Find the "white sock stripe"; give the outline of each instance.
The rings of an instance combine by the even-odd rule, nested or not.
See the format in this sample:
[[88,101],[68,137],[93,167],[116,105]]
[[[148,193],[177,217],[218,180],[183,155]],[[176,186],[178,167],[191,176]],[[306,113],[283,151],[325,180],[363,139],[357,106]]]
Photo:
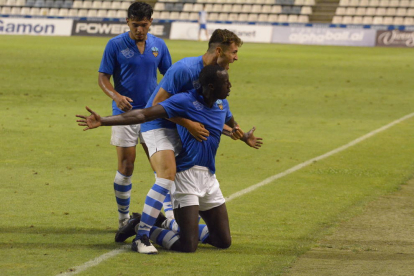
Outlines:
[[163,202],[165,198],[165,195],[163,195],[152,189],[151,188],[147,195],[149,197],[153,199],[158,201]]
[[166,212],[164,208],[165,214],[165,216],[169,219],[174,219],[174,214],[173,210],[167,210]]
[[154,242],[155,244],[157,239],[157,238],[163,229],[159,228],[157,228],[151,233],[150,238],[150,240]]
[[125,192],[123,192],[115,191],[115,194],[117,198],[125,199],[130,198],[131,195],[131,191]]
[[162,241],[162,245],[169,250],[172,245],[178,238],[176,239],[174,239],[174,235],[175,236],[177,237],[175,232],[169,231],[164,237]]
[[168,243],[166,248],[169,250],[170,250],[172,246],[180,237],[177,233]]
[[158,210],[155,208],[149,205],[145,204],[144,203],[143,213],[144,213],[154,218],[157,218],[160,212],[160,210]]
[[119,185],[129,185],[131,184],[131,180],[132,176],[124,176],[117,171],[114,181],[114,183],[118,184]]
[[156,179],[155,184],[156,184],[166,189],[171,190],[172,184],[175,182],[173,181],[168,179],[162,178],[160,178],[156,177]]

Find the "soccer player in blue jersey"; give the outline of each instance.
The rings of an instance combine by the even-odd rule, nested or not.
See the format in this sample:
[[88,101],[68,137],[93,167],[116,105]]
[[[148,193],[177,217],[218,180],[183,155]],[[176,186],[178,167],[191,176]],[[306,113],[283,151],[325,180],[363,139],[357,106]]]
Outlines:
[[[225,201],[215,175],[215,157],[223,130],[224,124],[235,127],[235,122],[226,99],[230,92],[231,84],[226,70],[218,65],[210,65],[203,68],[200,74],[199,87],[186,93],[179,93],[156,105],[142,110],[134,110],[120,115],[101,118],[98,114],[87,108],[91,116],[76,115],[82,120],[76,120],[80,126],[86,126],[85,130],[101,126],[118,125],[146,122],[158,118],[167,118],[180,117],[202,123],[210,134],[201,144],[186,128],[179,125],[177,127],[182,144],[182,148],[176,159],[177,167],[177,173],[175,181],[171,189],[175,218],[180,226],[180,233],[167,229],[163,229],[153,226],[150,232],[150,237],[152,241],[168,249],[183,252],[195,252],[199,241],[210,244],[219,248],[228,248],[231,244],[230,229]],[[198,217],[199,213],[208,226],[198,224]],[[247,133],[243,135],[247,139],[256,139]],[[262,142],[256,141],[256,146],[260,147]],[[133,243],[134,248],[139,244]],[[204,231],[207,227],[209,231]]]
[[[151,94],[157,86],[157,68],[163,76],[172,64],[170,54],[164,41],[148,33],[152,20],[153,9],[149,4],[141,2],[134,2],[128,9],[128,16],[127,21],[130,31],[110,39],[105,49],[99,70],[99,77],[98,82],[103,92],[113,100],[112,104],[113,116],[133,109],[144,108]],[[118,166],[114,181],[114,187],[116,199],[118,205],[119,223],[119,229],[130,219],[129,211],[131,190],[131,178],[133,173],[136,154],[136,145],[140,142],[148,157],[147,148],[143,141],[139,124],[124,126],[114,126],[112,129],[111,144],[117,147]],[[113,75],[114,86],[109,81]]]
[[[176,129],[176,123],[186,127],[195,138],[200,142],[207,139],[209,133],[201,123],[181,118],[172,118],[171,122],[164,119],[160,119],[142,124],[142,129],[143,136],[148,148],[151,163],[156,173],[156,181],[146,197],[141,219],[138,226],[137,235],[134,241],[138,243],[138,253],[154,254],[157,250],[151,243],[147,243],[150,229],[154,225],[163,205],[162,203],[168,200],[169,196],[168,191],[170,190],[175,178],[176,171],[175,156],[180,152],[181,146],[181,142]],[[218,64],[225,68],[229,69],[229,65],[238,59],[238,49],[242,44],[240,38],[232,32],[227,30],[217,29],[213,33],[209,41],[207,51],[203,56],[185,58],[172,65],[163,78],[148,102],[146,107],[150,107],[169,98],[170,96],[180,92],[189,90],[199,86],[198,81],[200,72],[204,66],[212,64]],[[230,128],[226,130],[232,133],[234,140],[242,137],[243,132],[236,126],[234,130]],[[137,220],[133,220],[118,232],[123,232],[127,229],[133,228]],[[167,218],[173,218],[172,212],[165,208]],[[248,146],[255,146],[254,141],[248,140],[248,142],[254,142]],[[124,235],[125,240],[129,235]]]

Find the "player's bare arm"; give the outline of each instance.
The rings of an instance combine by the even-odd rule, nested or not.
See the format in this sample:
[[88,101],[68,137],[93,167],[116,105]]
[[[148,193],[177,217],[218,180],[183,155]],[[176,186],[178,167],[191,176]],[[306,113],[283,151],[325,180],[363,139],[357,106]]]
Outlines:
[[77,115],[75,116],[82,119],[77,120],[79,126],[87,126],[83,130],[87,130],[95,128],[102,126],[127,125],[135,124],[139,124],[160,118],[164,118],[168,116],[164,108],[160,105],[156,105],[156,106],[144,109],[137,109],[126,112],[119,115],[112,116],[102,117],[88,107],[86,107],[90,114],[89,116],[83,115]]
[[[204,125],[185,118],[176,117],[174,118],[167,119],[186,128],[190,133],[197,141],[202,142],[203,140],[207,140],[208,135],[209,137],[209,132],[204,127]],[[154,106],[163,101],[164,101],[170,97],[171,97],[171,94],[161,87],[154,98],[153,105]]]
[[209,135],[209,130],[205,129],[204,125],[198,122],[195,122],[191,120],[184,118],[178,117],[174,117],[176,118],[170,118],[169,120],[186,128],[190,133],[197,141],[202,142],[203,140],[207,140],[207,138]]
[[110,83],[111,76],[110,74],[102,73],[100,71],[98,79],[98,83],[101,88],[105,94],[115,101],[116,104],[118,108],[125,112],[131,110],[133,106],[129,103],[133,101],[131,98],[124,96],[120,95],[114,88],[111,82]]
[[[245,133],[241,130],[236,122],[235,121],[233,116],[229,121],[228,120],[224,126],[224,128],[222,134],[228,136],[232,137],[234,139],[231,135],[235,133],[239,136],[238,140],[239,139],[246,143],[247,145],[256,149],[259,149],[263,143],[262,138],[254,136],[254,131],[257,129],[254,127],[249,131]],[[240,135],[241,132],[241,136]]]
[[166,91],[166,90],[161,87],[158,91],[153,101],[152,106],[154,106],[161,102],[165,101],[166,100],[172,96],[171,94]]

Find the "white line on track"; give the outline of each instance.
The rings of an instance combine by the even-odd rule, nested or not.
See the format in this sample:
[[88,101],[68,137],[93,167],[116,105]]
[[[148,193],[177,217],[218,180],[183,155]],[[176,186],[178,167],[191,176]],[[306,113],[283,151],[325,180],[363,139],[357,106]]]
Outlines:
[[[395,125],[401,122],[410,118],[414,117],[414,113],[411,113],[384,126],[375,130],[352,141],[345,145],[319,156],[304,162],[293,167],[281,173],[272,176],[258,183],[240,191],[233,194],[226,198],[226,202],[227,202],[251,192],[276,180],[290,174],[303,168],[311,164],[316,161],[319,161],[349,148],[379,133],[390,128]],[[125,245],[117,249],[113,250],[87,262],[82,265],[74,267],[69,271],[57,275],[61,276],[65,276],[74,275],[86,270],[99,264],[104,261],[130,249],[130,245]]]

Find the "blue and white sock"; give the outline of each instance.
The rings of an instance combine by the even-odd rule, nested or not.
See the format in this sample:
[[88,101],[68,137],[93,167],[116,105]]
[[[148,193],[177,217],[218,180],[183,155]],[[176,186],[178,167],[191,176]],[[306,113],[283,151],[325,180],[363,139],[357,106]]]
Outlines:
[[175,242],[179,239],[179,235],[176,233],[172,231],[165,229],[159,228],[154,226],[153,228],[152,226],[150,233],[150,237],[151,241],[167,249],[170,249]]
[[171,196],[169,191],[163,203],[164,213],[165,211],[165,216],[170,219],[172,219],[174,218],[173,207],[172,209]]
[[206,240],[209,236],[209,231],[207,225],[203,224],[200,224],[199,227],[199,241],[202,243],[207,243],[205,242]]
[[[206,240],[209,236],[209,231],[207,225],[203,224],[199,224],[199,240],[201,243],[205,243]],[[175,219],[167,219],[165,223],[163,226],[165,225],[166,229],[170,230],[176,233],[180,233],[180,228]]]
[[117,171],[114,181],[114,188],[117,204],[118,206],[119,220],[129,218],[129,212],[130,200],[132,184],[131,181],[131,176],[125,176],[120,173]]
[[180,232],[180,228],[175,219],[170,219],[168,218],[164,221],[166,222],[163,222],[162,226],[166,229],[179,233]]
[[157,218],[163,205],[164,199],[165,201],[166,196],[170,190],[173,183],[173,181],[167,179],[161,178],[156,178],[156,182],[147,194],[143,211],[140,222],[138,227],[137,236],[137,240],[144,235],[147,235],[149,238],[149,232],[154,225]]

